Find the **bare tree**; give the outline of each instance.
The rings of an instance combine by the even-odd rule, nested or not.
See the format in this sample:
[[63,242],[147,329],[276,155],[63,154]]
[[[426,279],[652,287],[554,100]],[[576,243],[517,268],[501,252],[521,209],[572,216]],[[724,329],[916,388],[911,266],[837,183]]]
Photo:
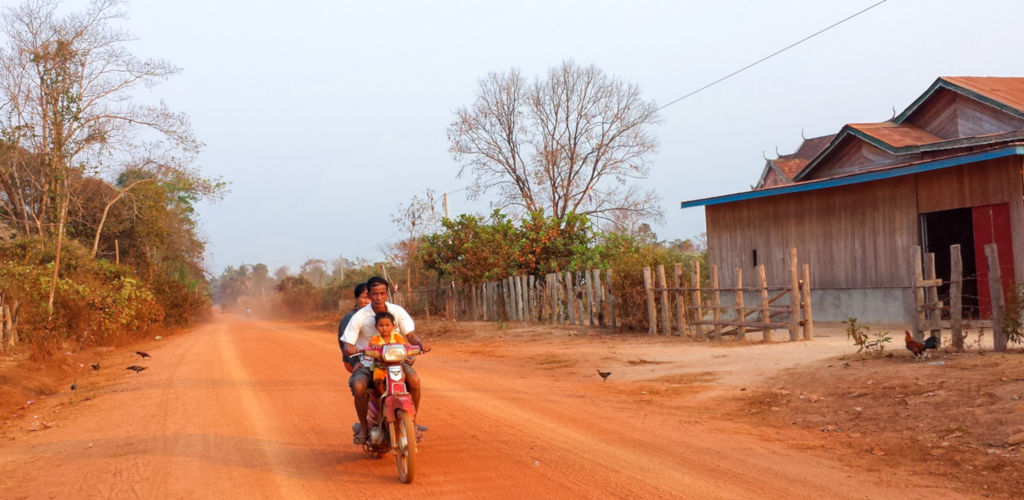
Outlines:
[[59,16],[57,2],[50,0],[28,0],[24,4],[3,9],[1,28],[9,43],[0,52],[0,137],[9,162],[0,172],[0,184],[6,190],[1,211],[26,230],[33,224],[38,233],[55,239],[56,256],[51,277],[48,310],[52,312],[69,205],[75,180],[85,174],[137,161],[139,152],[149,152],[155,156],[144,159],[161,165],[184,166],[191,162],[201,145],[193,136],[187,116],[169,111],[164,104],[146,105],[133,100],[131,92],[141,87],[150,88],[179,71],[164,60],[141,60],[127,51],[123,45],[135,39],[118,24],[126,17],[120,0],[94,0],[82,11]]
[[649,160],[659,144],[648,130],[659,121],[654,103],[643,99],[638,86],[609,76],[595,66],[580,66],[569,60],[550,70],[544,79],[539,78],[529,85],[515,68],[507,73],[493,73],[481,80],[476,101],[470,108],[460,108],[448,130],[451,153],[461,164],[458,176],[469,175],[473,180],[469,196],[476,197],[495,190],[503,207],[514,206],[527,211],[541,211],[559,218],[571,212],[586,214],[606,223],[626,219],[657,219],[662,215],[657,196],[651,191],[643,191],[633,182],[647,177]]
[[406,290],[411,292],[413,284],[412,279],[414,261],[420,237],[436,229],[441,219],[441,214],[437,209],[439,202],[436,192],[431,189],[427,189],[422,196],[414,195],[407,204],[400,204],[396,213],[392,214],[392,220],[406,236],[404,240],[393,246],[390,251],[386,250],[391,260],[406,265]]

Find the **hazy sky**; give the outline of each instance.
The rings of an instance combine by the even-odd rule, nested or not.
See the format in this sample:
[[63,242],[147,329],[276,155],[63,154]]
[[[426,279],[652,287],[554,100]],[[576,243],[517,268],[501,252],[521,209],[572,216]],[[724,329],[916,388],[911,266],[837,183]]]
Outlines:
[[[479,77],[516,67],[531,78],[569,57],[640,85],[646,97],[663,104],[870,5],[876,0],[667,2],[635,1],[389,2],[137,0],[128,5],[130,29],[141,39],[130,48],[140,55],[166,58],[184,71],[154,91],[174,110],[187,112],[206,147],[198,162],[205,174],[222,176],[233,184],[225,201],[202,208],[202,228],[209,241],[209,269],[216,275],[227,265],[262,262],[296,268],[308,258],[380,258],[380,246],[397,238],[391,216],[397,206],[427,188],[453,192],[465,186],[448,151],[446,131],[456,108],[473,102]],[[662,111],[663,124],[654,131],[662,143],[646,182],[662,196],[666,218],[655,229],[661,239],[687,238],[705,230],[702,209],[680,210],[679,201],[750,189],[763,168],[762,152],[792,153],[802,138],[834,133],[846,122],[883,121],[905,107],[939,75],[1024,76],[1024,39],[1021,35],[1024,1],[890,1],[792,50]],[[460,191],[451,197],[452,212],[487,212],[487,203],[469,203]]]

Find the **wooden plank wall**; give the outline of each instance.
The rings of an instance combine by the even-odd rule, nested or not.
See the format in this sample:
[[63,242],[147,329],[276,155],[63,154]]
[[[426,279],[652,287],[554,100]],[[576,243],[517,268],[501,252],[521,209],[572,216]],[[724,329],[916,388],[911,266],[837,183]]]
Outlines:
[[[864,184],[743,201],[706,207],[709,260],[721,269],[741,269],[755,276],[752,253],[756,248],[759,262],[767,267],[769,282],[784,282],[788,279],[786,261],[788,248],[798,248],[802,261],[811,265],[812,288],[859,288],[905,286],[909,281],[909,265],[905,261],[905,250],[918,240],[913,177],[904,177],[871,183],[870,190]],[[734,273],[724,273],[724,286],[733,286]]]
[[[848,186],[731,203],[706,207],[710,263],[725,269],[739,268],[754,274],[753,249],[757,250],[759,262],[768,268],[770,283],[786,280],[786,250],[792,247],[799,248],[801,260],[811,265],[812,289],[905,287],[911,280],[907,249],[920,243],[918,215],[926,212],[1005,202],[1010,203],[1017,280],[1024,283],[1024,181],[1024,165],[1020,157],[1010,157],[941,170]],[[734,286],[734,273],[723,273],[723,286]]]

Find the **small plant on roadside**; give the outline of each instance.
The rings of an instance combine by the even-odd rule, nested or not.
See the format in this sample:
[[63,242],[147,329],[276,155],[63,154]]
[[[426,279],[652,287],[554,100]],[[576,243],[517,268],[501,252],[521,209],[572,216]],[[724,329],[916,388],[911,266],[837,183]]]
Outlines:
[[852,339],[855,345],[859,346],[857,353],[862,352],[866,347],[866,343],[868,339],[867,331],[869,331],[870,327],[866,325],[861,325],[857,323],[857,318],[851,316],[840,323],[846,325],[846,332],[848,339]]
[[884,355],[885,345],[891,341],[888,330],[883,332],[877,332],[873,334],[874,339],[865,342],[862,348],[868,351],[869,355],[876,357],[880,357]]
[[849,339],[852,339],[854,343],[858,348],[857,355],[866,350],[868,355],[875,357],[881,357],[884,353],[886,344],[892,341],[888,331],[874,333],[872,338],[869,337],[870,328],[868,325],[858,324],[855,317],[850,316],[842,322],[846,327],[846,333]]
[[1024,285],[1020,285],[1014,287],[1007,297],[1004,316],[1003,315],[1002,326],[1004,334],[1009,342],[1020,344],[1024,342]]

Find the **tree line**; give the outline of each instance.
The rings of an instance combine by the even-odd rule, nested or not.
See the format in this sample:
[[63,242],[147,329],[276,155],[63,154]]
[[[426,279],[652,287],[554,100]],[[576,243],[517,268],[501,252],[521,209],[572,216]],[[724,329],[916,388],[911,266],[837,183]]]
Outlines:
[[192,165],[203,144],[194,136],[187,115],[170,110],[163,102],[148,102],[135,97],[135,92],[154,87],[180,71],[165,60],[136,58],[125,46],[135,38],[123,27],[126,13],[120,0],[94,0],[81,11],[64,13],[56,1],[32,0],[3,9],[0,22],[4,43],[0,50],[0,291],[18,327],[3,332],[5,344],[27,340],[42,356],[70,340],[80,345],[112,342],[162,324],[187,325],[208,310],[209,298],[203,262],[205,247],[197,232],[196,204],[204,198],[221,198],[227,187],[222,180],[205,177]]

